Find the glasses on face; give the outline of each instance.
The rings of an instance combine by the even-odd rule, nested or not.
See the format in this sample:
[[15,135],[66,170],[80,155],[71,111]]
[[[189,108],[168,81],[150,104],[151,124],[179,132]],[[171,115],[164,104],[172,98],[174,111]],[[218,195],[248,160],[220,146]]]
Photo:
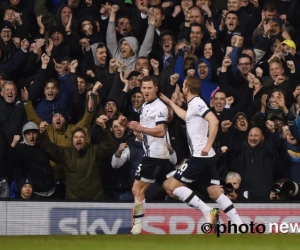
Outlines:
[[11,34],[13,32],[10,30],[2,30],[1,33],[6,34]]
[[198,69],[207,69],[209,67],[207,65],[201,66],[202,65],[198,65]]
[[240,117],[242,118],[237,118],[236,121],[237,122],[245,121],[246,120],[245,117]]
[[240,63],[237,65],[242,66],[248,66],[252,64],[250,63]]
[[112,102],[108,102],[107,104],[106,102],[106,106],[111,107],[115,107],[116,105],[116,104]]

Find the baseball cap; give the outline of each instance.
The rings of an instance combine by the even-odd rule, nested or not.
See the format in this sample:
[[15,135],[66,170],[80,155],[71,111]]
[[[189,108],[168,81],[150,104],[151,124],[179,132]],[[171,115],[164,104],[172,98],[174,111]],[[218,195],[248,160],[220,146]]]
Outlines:
[[294,43],[295,42],[289,39],[287,39],[283,41],[282,44],[284,44],[296,50],[296,44]]

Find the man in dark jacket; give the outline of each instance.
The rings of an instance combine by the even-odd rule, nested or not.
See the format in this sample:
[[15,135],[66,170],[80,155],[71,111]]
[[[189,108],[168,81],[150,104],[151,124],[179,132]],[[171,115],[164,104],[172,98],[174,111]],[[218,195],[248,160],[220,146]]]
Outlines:
[[267,127],[271,133],[267,141],[259,128],[255,127],[250,130],[248,136],[248,140],[243,143],[242,149],[240,154],[236,154],[236,169],[232,169],[241,174],[244,184],[244,188],[248,191],[248,195],[249,199],[262,200],[268,200],[272,185],[274,181],[272,176],[273,170],[273,161],[275,157],[278,150],[280,141],[279,136],[275,131],[274,122],[269,120],[265,123]]
[[[20,179],[27,177],[31,179],[35,188],[35,193],[42,197],[53,197],[55,191],[54,176],[54,172],[50,165],[50,161],[47,155],[43,151],[40,146],[38,141],[39,139],[39,129],[37,125],[33,122],[27,122],[23,127],[23,131],[22,131],[24,143],[20,144],[16,146],[20,137],[15,136],[13,141],[11,145],[11,163],[13,167],[16,182],[18,183]],[[22,189],[21,185],[18,189]]]
[[100,164],[106,156],[110,154],[112,145],[110,131],[105,130],[106,126],[104,120],[108,118],[100,116],[95,122],[102,128],[101,133],[101,141],[99,144],[95,145],[90,144],[90,136],[86,128],[77,126],[72,131],[72,147],[61,147],[51,143],[47,133],[44,133],[48,126],[47,122],[41,122],[40,126],[41,138],[41,146],[48,155],[57,163],[65,165],[66,183],[66,199],[96,200],[103,199],[103,189],[101,179]]

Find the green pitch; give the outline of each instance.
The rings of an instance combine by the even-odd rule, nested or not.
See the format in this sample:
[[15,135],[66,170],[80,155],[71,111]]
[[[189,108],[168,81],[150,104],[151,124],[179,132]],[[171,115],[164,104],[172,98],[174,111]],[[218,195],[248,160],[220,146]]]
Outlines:
[[120,235],[82,236],[4,236],[0,237],[0,249],[4,250],[88,250],[142,250],[194,250],[198,249],[205,250],[224,250],[228,249],[233,250],[246,250],[250,249],[261,250],[273,250],[277,249],[281,250],[300,249],[300,235],[288,234],[283,234],[261,235],[257,234],[237,235],[224,235],[217,237],[214,235]]

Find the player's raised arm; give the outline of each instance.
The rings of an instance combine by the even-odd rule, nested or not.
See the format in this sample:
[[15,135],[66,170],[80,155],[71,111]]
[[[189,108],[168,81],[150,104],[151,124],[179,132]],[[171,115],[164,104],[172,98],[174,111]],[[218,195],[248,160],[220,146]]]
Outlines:
[[172,107],[172,108],[177,115],[179,117],[183,120],[185,121],[186,116],[186,112],[185,110],[181,108],[177,105],[171,100],[163,94],[161,93],[160,92],[159,98],[166,104]]

